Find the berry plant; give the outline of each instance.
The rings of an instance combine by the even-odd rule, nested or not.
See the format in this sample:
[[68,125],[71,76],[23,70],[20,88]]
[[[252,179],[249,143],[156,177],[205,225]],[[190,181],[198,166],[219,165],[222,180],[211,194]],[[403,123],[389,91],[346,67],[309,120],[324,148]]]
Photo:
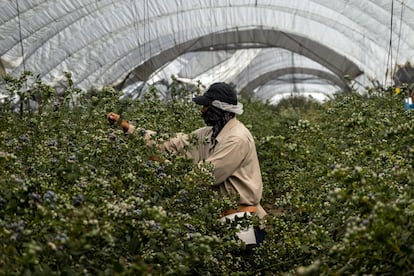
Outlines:
[[[0,82],[0,93],[6,96],[0,106],[0,275],[253,275],[263,273],[267,275],[412,274],[414,270],[414,169],[414,111],[404,109],[403,97],[412,87],[401,87],[398,94],[392,89],[369,88],[363,93],[338,94],[322,104],[301,97],[281,101],[278,106],[250,99],[241,99],[246,111],[239,118],[251,131],[256,140],[264,184],[263,205],[268,213],[265,223],[267,235],[263,244],[247,254],[244,244],[234,238],[235,227],[220,222],[220,211],[236,203],[234,199],[220,197],[213,187],[212,168],[207,164],[194,164],[184,156],[168,154],[146,145],[141,136],[124,134],[119,125],[109,125],[105,115],[113,110],[137,126],[157,131],[156,139],[165,139],[178,132],[190,132],[203,125],[199,109],[190,99],[201,91],[182,87],[175,81],[169,88],[169,97],[161,99],[153,86],[140,100],[123,98],[121,93],[110,86],[84,92],[74,86],[68,73],[67,86],[61,91],[44,84],[32,72],[24,72],[18,79],[8,76]],[[259,223],[254,217],[249,223]]]

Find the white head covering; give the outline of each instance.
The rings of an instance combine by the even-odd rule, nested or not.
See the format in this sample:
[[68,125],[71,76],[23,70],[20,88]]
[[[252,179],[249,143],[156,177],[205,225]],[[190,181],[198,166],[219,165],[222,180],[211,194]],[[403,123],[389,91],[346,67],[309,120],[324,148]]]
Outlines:
[[235,105],[224,102],[218,101],[219,100],[214,100],[211,104],[216,107],[222,110],[235,113],[235,114],[240,115],[243,113],[243,104],[239,102]]

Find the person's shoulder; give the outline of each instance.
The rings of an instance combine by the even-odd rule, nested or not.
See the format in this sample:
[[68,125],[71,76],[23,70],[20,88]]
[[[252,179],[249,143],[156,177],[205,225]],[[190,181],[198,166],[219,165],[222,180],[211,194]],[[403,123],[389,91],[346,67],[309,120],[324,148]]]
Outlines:
[[250,139],[251,135],[252,136],[249,130],[242,122],[235,118],[234,118],[228,122],[230,123],[228,126],[227,131],[226,131],[229,136],[237,137],[240,139]]
[[250,131],[241,121],[236,118],[235,118],[231,120],[233,120],[232,129],[233,127],[233,129],[241,132],[245,132],[250,133]]

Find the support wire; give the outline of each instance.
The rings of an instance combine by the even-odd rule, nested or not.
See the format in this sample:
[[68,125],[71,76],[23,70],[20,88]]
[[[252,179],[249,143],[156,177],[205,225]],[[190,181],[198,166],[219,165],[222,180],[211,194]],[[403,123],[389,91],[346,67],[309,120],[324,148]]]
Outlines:
[[401,33],[402,27],[403,17],[405,5],[404,1],[402,1],[401,4],[400,20],[399,29],[397,45],[397,50],[395,60],[394,69],[392,75],[394,76],[397,70],[397,65],[399,53],[401,37]]
[[[392,0],[391,5],[391,11],[390,28],[389,47],[388,52],[386,70],[384,83],[384,87],[386,83],[388,78],[388,74],[390,70],[390,66],[392,67],[393,62],[392,59],[392,44],[393,26],[394,8],[394,0]],[[391,83],[392,81],[392,76],[391,78]]]
[[24,48],[22,36],[22,30],[20,14],[19,0],[16,0],[16,5],[18,21],[19,35],[19,40],[21,51],[23,67],[23,70],[26,71],[25,58],[24,52]]

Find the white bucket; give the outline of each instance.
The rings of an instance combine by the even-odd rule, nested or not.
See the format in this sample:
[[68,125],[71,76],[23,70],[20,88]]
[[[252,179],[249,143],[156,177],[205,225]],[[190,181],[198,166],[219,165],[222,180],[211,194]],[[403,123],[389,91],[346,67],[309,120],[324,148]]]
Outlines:
[[[251,225],[246,228],[242,229],[238,232],[236,234],[237,237],[241,240],[247,245],[254,244],[256,244],[256,235],[255,237],[254,227]],[[250,216],[251,214],[247,212],[239,212],[225,216],[221,218],[221,221],[224,222],[227,220],[234,221],[236,217],[241,218],[243,218],[245,215]],[[237,225],[238,228],[241,228],[241,225]]]

